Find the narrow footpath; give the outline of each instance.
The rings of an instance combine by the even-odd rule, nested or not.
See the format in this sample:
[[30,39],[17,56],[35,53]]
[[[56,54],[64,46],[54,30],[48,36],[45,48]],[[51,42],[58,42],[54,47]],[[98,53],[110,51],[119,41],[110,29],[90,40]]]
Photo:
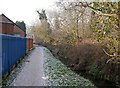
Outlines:
[[21,70],[16,76],[15,78],[10,85],[11,86],[79,86],[83,87],[88,86],[94,88],[96,88],[89,80],[82,77],[78,75],[68,68],[62,63],[57,59],[55,59],[55,58],[52,54],[47,48],[38,46],[35,46],[35,48],[26,59],[27,61]]
[[22,70],[17,76],[14,80],[12,84],[14,86],[46,86],[45,79],[44,80],[45,76],[44,78],[44,72],[43,65],[44,61],[43,48],[41,47],[36,47],[34,50],[27,59],[29,60],[28,63],[26,63]]

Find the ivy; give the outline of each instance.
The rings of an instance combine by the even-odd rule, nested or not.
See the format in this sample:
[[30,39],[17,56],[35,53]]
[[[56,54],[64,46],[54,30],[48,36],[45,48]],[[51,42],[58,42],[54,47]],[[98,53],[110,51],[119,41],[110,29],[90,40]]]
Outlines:
[[[93,32],[95,35],[96,40],[104,46],[107,47],[107,51],[112,54],[117,53],[119,52],[118,47],[119,42],[118,27],[119,29],[118,24],[118,19],[114,17],[100,16],[97,14],[93,13],[92,16],[91,25],[91,29],[92,27]],[[118,10],[118,3],[116,2],[94,2],[94,6],[93,7],[100,10],[101,12],[109,14],[117,14]],[[106,44],[107,42],[107,46]]]

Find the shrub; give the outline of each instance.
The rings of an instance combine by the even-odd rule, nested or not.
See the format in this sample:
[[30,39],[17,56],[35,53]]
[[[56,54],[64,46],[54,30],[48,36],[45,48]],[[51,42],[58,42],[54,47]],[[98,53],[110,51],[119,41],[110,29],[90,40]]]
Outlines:
[[92,65],[89,71],[89,75],[90,74],[96,77],[96,76],[101,75],[101,71],[100,67],[96,64],[95,64],[93,65]]
[[70,60],[71,60],[72,64],[75,64],[75,68],[73,69],[78,70],[87,70],[88,71],[91,67],[91,65],[96,64],[103,66],[108,58],[109,58],[103,51],[101,46],[97,44],[90,44],[84,43],[86,44],[81,44],[77,47],[70,48],[72,49],[68,51],[67,55]]

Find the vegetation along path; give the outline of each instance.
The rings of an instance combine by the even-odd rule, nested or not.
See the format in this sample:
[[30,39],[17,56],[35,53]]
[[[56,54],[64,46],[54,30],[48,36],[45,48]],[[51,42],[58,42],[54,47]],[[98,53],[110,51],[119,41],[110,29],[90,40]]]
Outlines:
[[49,50],[44,47],[38,47],[40,46],[36,47],[34,51],[31,53],[30,57],[28,57],[29,62],[27,63],[26,64],[23,68],[23,69],[18,75],[15,79],[12,84],[15,86],[84,86],[82,87],[89,86],[93,86],[94,88],[94,85],[88,80],[80,76],[73,72],[63,64],[57,59],[55,59]]

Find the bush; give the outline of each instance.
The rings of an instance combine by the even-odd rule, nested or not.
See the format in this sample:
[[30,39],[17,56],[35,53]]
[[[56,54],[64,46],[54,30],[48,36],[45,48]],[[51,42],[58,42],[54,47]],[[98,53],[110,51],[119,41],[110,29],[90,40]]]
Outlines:
[[92,65],[89,71],[89,75],[90,74],[96,77],[99,75],[101,75],[101,71],[100,67],[96,64],[95,64],[93,65]]
[[80,73],[83,72],[85,72],[92,75],[96,77],[105,79],[112,81],[117,82],[119,81],[120,83],[119,76],[120,78],[120,63],[116,64],[118,63],[113,62],[105,63],[111,58],[105,54],[101,46],[102,45],[100,45],[96,43],[92,44],[93,43],[80,43],[82,44],[78,44],[80,45],[75,47],[76,46],[66,45],[53,45],[55,46],[51,45],[47,46],[53,54],[55,57],[59,58],[62,62],[68,66],[73,70]]
[[76,65],[75,66],[74,69],[77,70],[82,70],[89,71],[89,70],[91,67],[91,65],[96,64],[100,65],[98,66],[103,66],[108,58],[109,58],[103,51],[101,46],[97,44],[90,44],[84,43],[86,44],[81,44],[77,47],[70,48],[72,49],[68,51],[67,55],[70,60],[71,60],[72,64]]

